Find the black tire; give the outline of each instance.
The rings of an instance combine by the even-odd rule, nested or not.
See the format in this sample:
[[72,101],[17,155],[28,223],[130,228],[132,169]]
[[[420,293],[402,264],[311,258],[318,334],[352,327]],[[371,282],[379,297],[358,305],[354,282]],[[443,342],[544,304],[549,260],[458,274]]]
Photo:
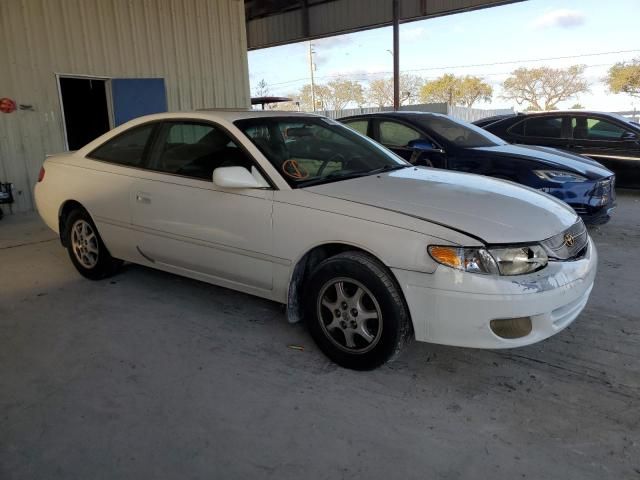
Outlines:
[[[96,227],[89,214],[84,209],[75,209],[69,213],[64,222],[63,242],[67,249],[71,261],[80,274],[91,280],[100,280],[116,274],[123,262],[111,256],[100,236]],[[78,237],[78,229],[74,235],[73,230],[86,226],[85,235]]]
[[361,252],[352,251],[339,254],[324,260],[314,269],[305,285],[305,320],[312,336],[319,347],[332,361],[346,368],[358,370],[372,370],[396,358],[412,336],[411,319],[400,289],[392,275],[381,263],[371,256]]

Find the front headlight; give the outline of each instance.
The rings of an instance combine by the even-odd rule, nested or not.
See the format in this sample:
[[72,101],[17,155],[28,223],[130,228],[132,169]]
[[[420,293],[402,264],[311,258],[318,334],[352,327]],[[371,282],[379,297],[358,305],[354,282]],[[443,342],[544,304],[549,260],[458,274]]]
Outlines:
[[534,272],[546,266],[548,262],[548,258],[546,253],[542,247],[537,244],[532,246],[501,248],[497,248],[489,250],[491,254],[496,261],[502,275],[519,275]]
[[428,251],[431,257],[438,263],[460,270],[472,273],[508,275],[519,275],[534,272],[544,267],[548,262],[548,258],[543,248],[537,244],[532,246],[526,246],[495,248],[490,249],[443,246],[429,246]]
[[534,173],[541,179],[549,181],[561,183],[572,182],[583,182],[588,179],[576,173],[558,170],[534,170]]

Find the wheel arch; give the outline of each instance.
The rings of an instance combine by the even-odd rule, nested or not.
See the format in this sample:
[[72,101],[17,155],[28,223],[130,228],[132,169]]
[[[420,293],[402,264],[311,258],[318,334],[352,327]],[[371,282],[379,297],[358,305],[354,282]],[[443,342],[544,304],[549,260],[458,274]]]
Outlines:
[[[389,267],[380,257],[373,252],[359,245],[338,241],[333,241],[316,245],[308,250],[296,261],[289,279],[287,297],[287,318],[290,323],[296,323],[302,320],[303,316],[303,308],[301,300],[301,294],[304,288],[305,281],[316,266],[325,259],[347,251],[361,252],[371,257],[380,263],[394,281],[398,284],[398,280],[393,272]],[[397,286],[403,301],[406,305],[403,289]],[[412,321],[410,317],[411,325]]]
[[64,237],[64,233],[66,230],[66,220],[68,216],[73,210],[77,209],[81,209],[85,211],[90,217],[91,215],[85,207],[78,201],[74,199],[68,199],[61,204],[59,209],[58,216],[58,224],[60,241],[63,246],[67,248],[66,242]]

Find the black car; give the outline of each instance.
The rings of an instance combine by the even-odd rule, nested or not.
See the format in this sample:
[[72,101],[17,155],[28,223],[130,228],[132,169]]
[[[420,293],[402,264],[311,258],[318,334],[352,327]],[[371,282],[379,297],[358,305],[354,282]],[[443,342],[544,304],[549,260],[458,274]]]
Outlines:
[[403,111],[399,112],[385,112],[342,118],[341,122],[355,130],[372,138],[414,164],[485,175],[517,182],[553,195],[569,204],[588,223],[606,223],[615,205],[614,174],[597,162],[588,158],[546,147],[531,147],[512,145],[476,126],[441,114]]
[[484,119],[477,122],[482,127],[510,143],[554,147],[593,158],[615,173],[617,186],[640,189],[640,125],[616,114],[585,111],[547,112],[512,115],[489,122]]

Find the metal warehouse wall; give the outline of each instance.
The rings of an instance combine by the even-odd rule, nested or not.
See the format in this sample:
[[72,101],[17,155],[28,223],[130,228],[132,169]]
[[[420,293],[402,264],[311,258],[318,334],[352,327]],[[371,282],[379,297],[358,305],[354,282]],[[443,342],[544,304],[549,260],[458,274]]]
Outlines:
[[20,104],[33,106],[33,110],[19,110],[10,114],[0,113],[0,181],[15,183],[15,212],[33,209],[32,188],[45,155],[62,151],[64,147],[63,127],[56,74],[90,75],[104,77],[164,77],[169,110],[185,110],[206,107],[246,107],[250,104],[244,5],[242,0],[0,0],[0,97],[10,97]]

